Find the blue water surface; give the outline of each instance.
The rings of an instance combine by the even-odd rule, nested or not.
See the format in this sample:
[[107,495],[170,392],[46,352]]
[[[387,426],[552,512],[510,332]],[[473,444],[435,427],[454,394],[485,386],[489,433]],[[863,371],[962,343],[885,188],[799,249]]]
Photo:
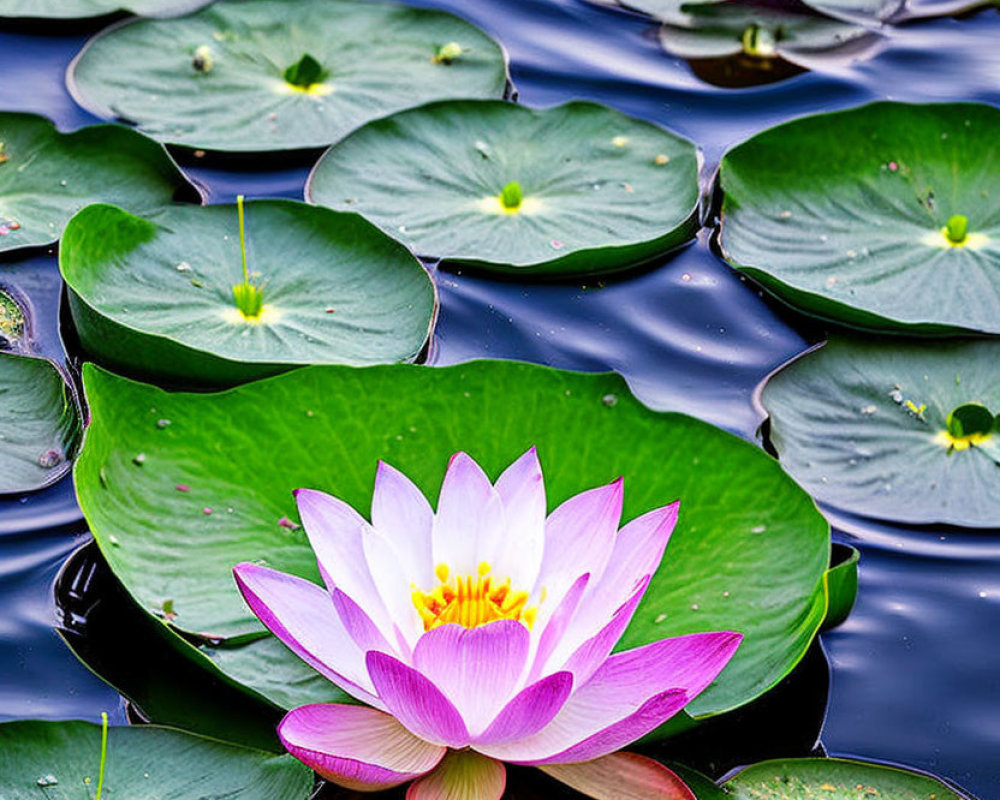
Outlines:
[[[822,637],[832,665],[832,691],[822,739],[829,752],[889,760],[932,771],[956,781],[985,800],[1000,793],[1000,530],[968,532],[931,528],[910,530],[829,512],[838,538],[862,549],[860,602],[848,623]],[[705,231],[698,241],[642,273],[590,283],[526,284],[444,272],[437,274],[443,306],[430,361],[443,365],[480,357],[513,358],[584,371],[615,369],[624,375],[638,397],[653,408],[685,411],[751,439],[761,419],[752,402],[752,390],[768,373],[815,341],[821,330],[763,296],[712,254]],[[521,103],[546,106],[579,97],[599,101],[670,128],[698,142],[704,154],[706,188],[725,148],[772,124],[795,116],[887,98],[912,101],[976,100],[1000,104],[1000,14],[995,11],[895,27],[877,57],[824,74],[807,73],[769,86],[738,90],[713,87],[696,78],[687,64],[662,52],[652,26],[636,15],[574,0],[413,0],[414,5],[450,10],[483,27],[507,47]],[[120,696],[83,668],[54,632],[52,581],[63,559],[88,537],[68,479],[42,493],[0,500],[0,718],[97,719],[103,709],[124,720]],[[67,131],[96,120],[73,104],[62,83],[66,66],[87,39],[86,32],[55,35],[4,31],[0,24],[0,109],[43,113]],[[17,286],[31,301],[39,349],[60,360],[64,357],[57,324],[61,283],[52,255],[0,264],[0,282]],[[232,201],[235,195],[300,197],[308,166],[253,173],[198,166],[185,168],[214,202]]]

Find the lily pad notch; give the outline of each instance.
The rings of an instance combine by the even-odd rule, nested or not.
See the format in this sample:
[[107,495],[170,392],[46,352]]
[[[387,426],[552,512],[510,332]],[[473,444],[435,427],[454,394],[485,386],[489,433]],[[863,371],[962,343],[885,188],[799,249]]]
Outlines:
[[700,154],[693,143],[664,129],[591,102],[574,102],[542,110],[496,101],[445,101],[412,109],[366,125],[332,147],[315,167],[306,185],[306,200],[340,210],[355,210],[426,258],[440,259],[445,266],[514,274],[566,277],[605,274],[644,264],[692,240],[698,228]]
[[411,361],[420,355],[432,331],[438,308],[436,287],[421,263],[404,247],[355,214],[339,213],[289,200],[264,200],[247,203],[234,206],[172,206],[149,218],[137,217],[115,206],[95,205],[83,210],[70,223],[60,251],[60,268],[69,288],[70,309],[83,347],[101,362],[130,373],[181,385],[226,386],[304,365],[319,363],[362,365]]

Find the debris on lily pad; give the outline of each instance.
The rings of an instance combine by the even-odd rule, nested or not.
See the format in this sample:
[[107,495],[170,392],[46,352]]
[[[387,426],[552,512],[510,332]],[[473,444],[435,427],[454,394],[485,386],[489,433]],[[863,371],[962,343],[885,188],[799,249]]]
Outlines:
[[137,217],[115,206],[97,205],[86,208],[70,222],[60,250],[60,268],[69,288],[70,309],[83,347],[100,362],[129,373],[184,384],[225,386],[306,364],[325,363],[359,365],[412,361],[419,355],[429,337],[437,312],[436,289],[427,271],[407,249],[358,216],[287,200],[266,200],[247,203],[245,227],[242,200],[238,205],[172,206],[149,218]]
[[796,360],[772,376],[764,386],[760,398],[770,417],[770,439],[784,468],[818,501],[861,515],[910,524],[940,523],[992,529],[1000,518],[1000,415],[1000,342],[992,340],[946,340],[934,342],[833,337],[825,346]]
[[198,197],[196,191],[160,144],[124,126],[98,125],[83,128],[68,134],[60,133],[49,120],[35,114],[0,112],[0,252],[52,244],[61,237],[65,224],[74,213],[86,205],[97,202],[116,203],[136,213],[151,213],[179,196]]
[[960,103],[917,105],[881,101],[854,109],[805,117],[764,131],[729,151],[722,159],[718,181],[722,193],[720,245],[726,260],[787,303],[807,313],[853,327],[920,334],[1000,333],[1000,162],[993,156],[1000,131],[1000,109],[986,104]]
[[139,20],[109,29],[92,39],[72,64],[66,80],[78,103],[99,116],[127,121],[160,141],[199,149],[240,152],[300,150],[327,146],[368,121],[428,101],[456,97],[502,97],[508,86],[506,58],[499,45],[477,28],[451,14],[390,3],[353,0],[244,0],[214,5],[177,20]]
[[800,759],[779,759],[758,763],[740,770],[722,783],[723,796],[737,800],[878,800],[972,800],[970,796],[962,793],[932,775],[903,768],[851,759],[833,758],[804,758]]
[[684,2],[680,0],[630,0],[624,5],[649,15],[661,24],[659,39],[667,53],[688,61],[693,72],[707,82],[728,87],[757,85],[779,81],[810,69],[822,70],[868,57],[880,46],[883,36],[867,27],[828,16],[801,2],[775,3],[759,0],[748,2]]
[[78,446],[82,428],[79,407],[75,392],[55,365],[46,359],[0,351],[0,495],[32,491],[46,487],[63,477],[69,470]]
[[306,192],[309,201],[340,210],[355,210],[424,256],[439,259],[451,267],[466,266],[506,273],[568,276],[610,273],[646,262],[691,240],[697,229],[699,153],[693,143],[662,128],[591,102],[574,102],[542,110],[496,101],[452,101],[428,105],[370,123],[330,149],[312,172]]
[[18,299],[8,291],[0,287],[0,351],[24,351],[28,329],[25,311]]

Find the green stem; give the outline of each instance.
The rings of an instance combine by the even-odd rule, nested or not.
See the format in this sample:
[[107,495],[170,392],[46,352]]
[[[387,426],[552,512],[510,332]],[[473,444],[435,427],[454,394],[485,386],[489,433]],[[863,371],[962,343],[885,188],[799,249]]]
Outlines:
[[106,712],[102,712],[102,735],[99,773],[97,786],[95,800],[101,800],[107,753],[108,729],[108,716]]

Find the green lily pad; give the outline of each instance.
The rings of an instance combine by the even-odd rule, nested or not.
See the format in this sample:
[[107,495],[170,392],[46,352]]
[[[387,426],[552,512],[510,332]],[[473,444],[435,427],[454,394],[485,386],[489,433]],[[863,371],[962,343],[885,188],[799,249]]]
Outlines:
[[[99,116],[130,122],[161,141],[192,147],[225,151],[291,150],[324,147],[372,119],[428,101],[453,97],[500,97],[507,87],[506,60],[499,46],[479,29],[449,14],[388,3],[345,0],[242,0],[215,5],[176,21],[141,20],[113,28],[92,39],[69,68],[68,84],[78,103]],[[311,61],[319,65],[319,71],[298,69]]]
[[[313,773],[294,758],[230,745],[165,728],[138,726],[109,728],[101,796],[113,800],[209,800],[224,797],[233,800],[306,800],[313,787]],[[101,726],[83,722],[18,721],[0,724],[0,793],[8,800],[78,800],[94,796],[100,773],[102,742]]]
[[803,0],[810,6],[821,12],[843,19],[865,23],[898,22],[936,17],[965,14],[980,8],[1000,5],[997,0]]
[[[623,641],[623,648],[692,631],[731,629],[745,633],[743,645],[718,682],[688,707],[695,716],[713,715],[749,702],[780,680],[801,659],[826,613],[825,574],[829,551],[829,528],[811,501],[768,456],[746,442],[687,416],[652,412],[633,399],[620,376],[576,374],[509,362],[475,362],[445,369],[398,365],[361,369],[314,366],[214,395],[170,393],[123,379],[88,364],[83,373],[93,419],[75,475],[79,500],[100,548],[118,578],[142,607],[184,631],[224,639],[229,646],[214,653],[216,666],[229,674],[257,675],[255,688],[281,704],[329,698],[330,688],[320,681],[273,684],[267,674],[281,675],[295,657],[262,636],[262,627],[242,602],[230,573],[234,563],[262,558],[274,567],[318,581],[314,556],[298,526],[292,490],[303,485],[324,489],[367,511],[379,457],[406,472],[430,497],[436,497],[450,454],[465,448],[493,475],[533,444],[539,447],[551,507],[581,490],[626,475],[626,518],[682,497],[681,521],[666,558]],[[247,653],[252,667],[232,663]],[[177,556],[162,559],[165,546]]]
[[[726,258],[784,301],[804,311],[854,327],[937,334],[968,330],[1000,334],[1000,162],[991,155],[1000,132],[1000,109],[984,104],[913,105],[881,102],[854,109],[795,120],[759,134],[725,154],[721,164],[721,247]],[[949,236],[964,218],[968,233],[956,243]]]
[[208,4],[211,0],[0,0],[0,18],[35,19],[81,19],[104,16],[118,12],[127,12],[143,16],[158,17],[177,16],[188,13]]
[[0,352],[0,495],[32,491],[50,485],[67,473],[79,442],[81,427],[78,403],[74,392],[56,366],[46,359]]
[[501,272],[552,274],[595,274],[615,271],[646,261],[690,240],[698,228],[698,152],[692,143],[656,126],[593,103],[576,102],[541,110],[495,101],[455,101],[426,106],[373,122],[330,149],[315,168],[306,189],[307,200],[338,209],[354,209],[425,256]]
[[416,258],[404,247],[355,214],[344,214],[288,200],[266,200],[247,203],[246,216],[249,285],[264,302],[257,315],[239,310],[233,288],[243,282],[238,217],[236,206],[172,206],[145,220],[108,204],[84,208],[68,225],[60,250],[60,268],[69,288],[70,307],[83,346],[101,361],[132,373],[184,383],[228,385],[312,362],[363,365],[412,360],[419,354],[429,336],[437,311],[436,289],[429,275]]
[[832,549],[831,566],[827,573],[827,594],[829,599],[827,614],[823,626],[823,631],[835,628],[847,620],[856,602],[859,587],[858,572],[860,553],[856,548],[835,542]]
[[[861,515],[913,524],[944,523],[972,527],[995,527],[1000,515],[1000,434],[995,417],[1000,410],[1000,373],[996,368],[1000,354],[1000,342],[978,340],[930,343],[833,338],[827,345],[780,370],[765,385],[760,399],[770,416],[770,439],[786,470],[816,499]],[[974,403],[993,417],[993,429],[957,431],[955,411]]]
[[970,800],[933,776],[900,768],[854,760],[834,758],[806,758],[773,760],[759,763],[742,770],[723,784],[727,796],[735,800],[811,800],[816,797],[828,800],[872,800],[877,797],[892,800]]
[[125,127],[113,125],[90,126],[68,134],[59,133],[48,119],[32,114],[0,112],[0,252],[26,247],[47,246],[58,240],[67,221],[79,209],[91,203],[105,201],[123,206],[137,213],[148,213],[168,203],[178,195],[197,196],[195,191],[161,145]]
[[758,71],[778,71],[771,62],[782,59],[809,70],[837,51],[856,58],[864,50],[878,43],[881,37],[868,29],[817,13],[806,4],[794,2],[778,5],[765,2],[686,2],[682,0],[629,0],[628,6],[648,14],[664,24],[659,34],[662,47],[671,54],[688,60],[743,57],[749,70],[755,63]]

